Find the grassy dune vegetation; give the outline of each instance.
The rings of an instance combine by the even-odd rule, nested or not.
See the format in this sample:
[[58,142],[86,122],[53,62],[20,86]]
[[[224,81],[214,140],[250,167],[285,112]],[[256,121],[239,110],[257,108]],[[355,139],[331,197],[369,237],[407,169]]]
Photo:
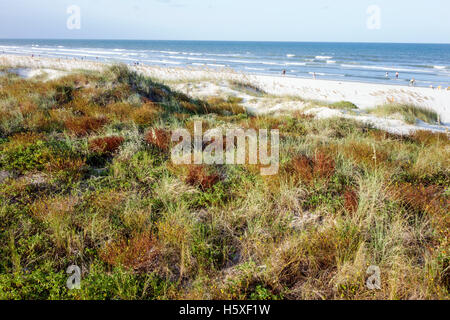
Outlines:
[[391,104],[387,104],[368,111],[371,113],[381,116],[399,115],[402,120],[409,124],[415,124],[418,119],[427,123],[434,124],[439,123],[439,117],[437,113],[431,110],[412,105]]
[[[449,179],[450,141],[446,135],[418,132],[411,136],[395,136],[347,119],[317,120],[300,113],[282,116],[253,116],[246,113],[236,98],[196,100],[128,70],[125,66],[115,66],[102,73],[78,72],[53,81],[26,80],[7,72],[0,76],[0,299],[448,299],[450,286],[449,241]],[[245,128],[280,129],[280,174],[266,177],[260,176],[258,167],[250,165],[176,166],[170,162],[170,131],[179,127],[193,130],[194,120],[202,120],[204,128],[237,126]],[[81,290],[68,290],[66,268],[74,263],[82,268]],[[367,267],[378,265],[381,271],[381,290],[370,291],[365,285]]]

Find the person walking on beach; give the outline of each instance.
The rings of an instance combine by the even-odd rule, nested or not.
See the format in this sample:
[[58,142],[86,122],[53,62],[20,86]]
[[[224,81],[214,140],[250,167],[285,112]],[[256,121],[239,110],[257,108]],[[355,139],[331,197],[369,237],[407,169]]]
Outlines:
[[313,72],[313,79],[316,80],[316,74],[317,73]]
[[283,76],[286,76],[286,70],[283,70],[282,73]]
[[386,72],[385,77],[388,78],[389,78],[389,74],[390,73]]
[[410,81],[410,86],[413,86],[414,87],[416,82],[414,78],[413,77]]
[[399,77],[399,72],[396,72],[396,78],[398,81]]

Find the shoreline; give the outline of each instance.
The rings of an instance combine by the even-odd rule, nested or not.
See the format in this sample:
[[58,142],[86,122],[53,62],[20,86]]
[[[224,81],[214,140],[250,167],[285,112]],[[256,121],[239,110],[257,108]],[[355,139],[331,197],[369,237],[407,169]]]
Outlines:
[[[129,67],[133,70],[167,84],[178,90],[200,97],[216,95],[221,91],[232,91],[229,85],[222,82],[236,81],[255,86],[269,95],[276,97],[295,97],[305,100],[329,103],[348,101],[354,104],[362,111],[389,103],[413,105],[430,109],[434,111],[439,115],[442,125],[426,125],[425,129],[436,131],[447,131],[450,126],[450,91],[445,88],[441,90],[421,87],[412,87],[395,84],[381,84],[360,82],[297,78],[298,77],[259,75],[240,72],[229,69],[222,70],[198,68],[170,67],[140,65]],[[15,68],[39,69],[49,73],[49,79],[56,78],[67,72],[78,70],[100,71],[113,63],[74,59],[64,59],[1,54],[0,59],[0,66],[8,66]],[[268,113],[281,110],[292,111],[304,108],[305,104],[298,102],[291,101],[287,104],[268,108],[264,105],[258,104],[251,106],[249,102],[248,108],[258,113]],[[317,108],[313,113],[320,117],[340,116],[351,117],[344,112],[340,112],[326,108]],[[244,94],[244,101],[252,101],[252,97]],[[390,121],[385,126],[393,125],[392,121],[400,121],[393,119],[385,119]],[[411,124],[407,129],[398,131],[415,130]],[[30,76],[34,76],[38,72],[31,72]]]

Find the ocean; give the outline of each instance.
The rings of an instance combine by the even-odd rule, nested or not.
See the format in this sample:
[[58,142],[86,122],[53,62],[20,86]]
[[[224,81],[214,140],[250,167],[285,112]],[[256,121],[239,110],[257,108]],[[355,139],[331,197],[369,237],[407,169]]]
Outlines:
[[[320,79],[406,85],[414,77],[417,86],[450,87],[450,44],[410,44],[378,43],[330,43],[308,42],[229,42],[207,41],[145,41],[123,40],[0,40],[0,54],[33,55],[47,57],[85,59],[97,61],[122,62],[128,64],[138,63],[148,65],[218,69],[228,68],[254,74],[281,75],[284,69],[288,77],[312,78],[314,73]],[[400,73],[397,80],[396,72]]]

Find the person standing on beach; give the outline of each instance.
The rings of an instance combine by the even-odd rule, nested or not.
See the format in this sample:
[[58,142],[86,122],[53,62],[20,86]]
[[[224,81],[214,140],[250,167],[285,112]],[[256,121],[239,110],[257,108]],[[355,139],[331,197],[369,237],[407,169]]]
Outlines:
[[313,79],[316,80],[316,74],[317,73],[313,72]]
[[416,82],[414,78],[413,77],[410,81],[410,86],[414,86],[413,87],[415,86],[415,82]]
[[396,78],[398,81],[399,77],[399,72],[396,72]]
[[389,74],[390,73],[386,72],[385,77],[388,78],[389,78]]
[[286,70],[283,70],[282,73],[283,76],[287,75],[286,74]]

